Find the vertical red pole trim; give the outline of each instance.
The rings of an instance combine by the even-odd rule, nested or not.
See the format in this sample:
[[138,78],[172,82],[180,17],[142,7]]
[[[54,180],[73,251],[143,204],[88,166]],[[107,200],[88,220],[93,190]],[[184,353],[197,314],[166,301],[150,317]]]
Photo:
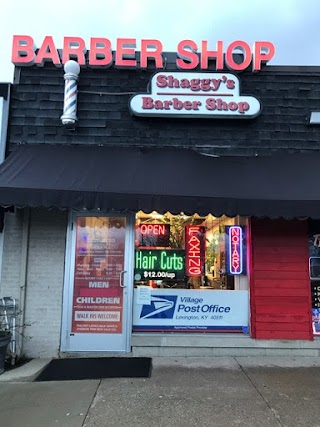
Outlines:
[[[309,315],[309,337],[310,341],[313,341],[314,339],[313,331],[312,326],[312,304],[311,289],[310,282],[309,273],[307,273],[307,278],[306,283],[307,289],[308,301],[309,311],[308,309]],[[306,267],[306,271],[309,272],[309,264],[308,266],[309,261],[309,257],[308,238],[308,223],[305,219],[304,221],[304,225],[305,225],[304,231],[304,235],[303,233],[305,243],[306,253],[305,258],[307,266]]]

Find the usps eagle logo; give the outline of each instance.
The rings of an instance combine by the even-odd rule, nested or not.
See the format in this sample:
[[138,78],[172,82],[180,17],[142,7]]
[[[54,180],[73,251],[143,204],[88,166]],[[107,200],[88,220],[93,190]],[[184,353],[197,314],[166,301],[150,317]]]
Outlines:
[[174,312],[176,304],[177,296],[173,296],[162,296],[161,297],[155,296],[151,296],[151,305],[143,305],[140,316],[141,319],[172,319]]

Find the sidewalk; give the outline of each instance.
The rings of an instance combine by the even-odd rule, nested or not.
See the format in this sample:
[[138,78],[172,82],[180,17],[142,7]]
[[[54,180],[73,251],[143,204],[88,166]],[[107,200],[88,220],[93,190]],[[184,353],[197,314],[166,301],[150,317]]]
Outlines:
[[8,427],[43,427],[60,425],[68,427],[121,426],[138,427],[196,426],[203,427],[221,426],[270,427],[276,426],[287,427],[320,427],[320,408],[318,395],[320,388],[320,358],[299,357],[216,357],[212,358],[154,358],[152,376],[148,379],[114,379],[37,383],[25,381],[33,375],[19,377],[19,368],[15,370],[17,382],[7,382],[0,380],[0,425]]

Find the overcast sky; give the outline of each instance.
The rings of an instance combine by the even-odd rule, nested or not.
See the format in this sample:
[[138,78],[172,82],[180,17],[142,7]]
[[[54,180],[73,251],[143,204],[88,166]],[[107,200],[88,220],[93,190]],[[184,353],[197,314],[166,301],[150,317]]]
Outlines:
[[161,40],[165,51],[175,51],[178,42],[184,39],[192,39],[198,43],[202,40],[208,40],[210,49],[214,48],[217,40],[222,40],[227,44],[235,40],[243,40],[252,45],[255,40],[265,40],[273,42],[276,48],[276,55],[271,64],[284,65],[320,65],[320,0],[160,0],[56,0],[48,2],[37,0],[1,0],[0,49],[0,82],[12,81],[13,68],[11,64],[11,47],[13,34],[28,35],[33,37],[38,48],[46,35],[52,35],[58,48],[62,47],[62,36],[82,36],[88,45],[90,37],[107,37],[114,43],[116,37],[155,38]]

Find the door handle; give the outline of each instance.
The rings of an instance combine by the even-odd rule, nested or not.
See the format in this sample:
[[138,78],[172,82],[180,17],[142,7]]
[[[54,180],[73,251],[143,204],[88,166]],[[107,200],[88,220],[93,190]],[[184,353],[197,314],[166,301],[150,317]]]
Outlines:
[[121,288],[125,288],[126,286],[125,284],[124,286],[123,280],[124,274],[128,271],[124,270],[120,272],[120,286]]

